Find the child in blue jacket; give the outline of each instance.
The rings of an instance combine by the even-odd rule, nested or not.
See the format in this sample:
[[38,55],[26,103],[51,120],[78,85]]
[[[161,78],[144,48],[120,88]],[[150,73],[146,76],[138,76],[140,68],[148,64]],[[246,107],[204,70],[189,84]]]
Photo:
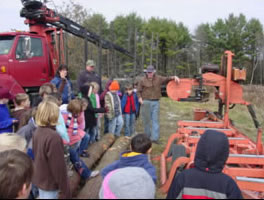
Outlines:
[[15,99],[14,98],[14,96],[10,94],[9,90],[5,88],[0,87],[0,134],[3,133],[12,133],[13,131],[13,125],[19,121],[15,119],[10,117],[10,114],[7,105],[9,100]]
[[156,171],[155,167],[150,163],[148,156],[151,153],[152,149],[152,143],[148,136],[144,134],[139,134],[132,139],[131,144],[131,150],[133,151],[128,151],[121,154],[120,159],[112,164],[103,169],[101,172],[102,177],[104,178],[108,175],[107,174],[117,169],[128,167],[140,167],[145,169],[150,175],[155,183],[156,183],[157,180]]
[[126,92],[123,97],[121,102],[122,110],[125,120],[125,136],[127,136],[131,137],[135,132],[135,123],[137,114],[139,111],[139,101],[137,95],[133,90],[133,86],[132,85],[128,85],[126,88]]

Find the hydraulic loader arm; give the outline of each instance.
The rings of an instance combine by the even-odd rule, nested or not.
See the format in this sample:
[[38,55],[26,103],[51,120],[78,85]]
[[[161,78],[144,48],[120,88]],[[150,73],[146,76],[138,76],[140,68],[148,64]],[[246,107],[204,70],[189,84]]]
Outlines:
[[88,41],[98,46],[102,45],[102,48],[107,49],[113,49],[132,58],[133,58],[132,54],[123,48],[109,41],[105,40],[98,35],[77,23],[57,13],[53,10],[46,7],[41,1],[27,0],[21,0],[24,7],[22,8],[21,13],[20,12],[21,17],[25,17],[27,19],[26,23],[30,25],[40,24],[52,25],[59,29],[63,29],[63,30],[76,36],[87,40]]

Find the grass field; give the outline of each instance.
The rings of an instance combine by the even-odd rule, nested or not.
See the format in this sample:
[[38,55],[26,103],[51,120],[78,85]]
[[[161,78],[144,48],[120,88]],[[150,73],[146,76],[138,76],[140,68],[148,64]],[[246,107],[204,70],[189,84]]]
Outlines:
[[[211,111],[217,111],[218,102],[212,99],[210,102],[204,103],[182,103],[173,101],[168,98],[161,98],[161,113],[160,118],[161,132],[161,136],[160,141],[163,143],[160,145],[153,145],[152,157],[156,157],[162,153],[166,145],[167,141],[171,134],[176,133],[177,129],[177,121],[182,120],[193,120],[193,110],[197,108],[207,109]],[[246,106],[237,105],[230,113],[230,117],[237,128],[248,136],[255,141],[257,132]],[[259,121],[263,128],[264,122],[264,112],[263,114],[264,106],[264,87],[252,86],[244,87],[244,99],[250,102],[254,105]],[[142,123],[140,118],[137,123],[137,132],[144,132]],[[159,162],[153,162],[157,169],[158,177],[159,179]],[[157,198],[164,198],[167,197],[159,192],[157,192]],[[158,188],[160,185],[158,182]]]

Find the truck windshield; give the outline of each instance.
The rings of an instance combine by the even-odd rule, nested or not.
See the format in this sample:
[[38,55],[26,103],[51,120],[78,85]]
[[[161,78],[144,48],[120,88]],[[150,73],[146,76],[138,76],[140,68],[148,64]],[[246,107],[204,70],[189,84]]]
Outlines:
[[15,37],[13,36],[0,36],[0,55],[7,55],[10,51],[12,47],[14,40]]

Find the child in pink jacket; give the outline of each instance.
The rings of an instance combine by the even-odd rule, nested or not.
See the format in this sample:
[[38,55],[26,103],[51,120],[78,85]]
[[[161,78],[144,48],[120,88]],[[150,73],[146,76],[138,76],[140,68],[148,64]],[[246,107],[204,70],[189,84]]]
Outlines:
[[96,177],[99,173],[99,171],[91,172],[91,171],[80,158],[80,156],[83,157],[87,157],[89,156],[86,151],[88,147],[90,139],[88,134],[86,134],[84,130],[85,126],[85,122],[83,110],[84,110],[82,100],[78,99],[77,99],[70,101],[70,102],[67,107],[67,111],[62,111],[62,112],[67,129],[70,140],[69,144],[70,146],[70,159],[74,166],[76,170],[80,175],[83,180],[85,180],[91,177]]

